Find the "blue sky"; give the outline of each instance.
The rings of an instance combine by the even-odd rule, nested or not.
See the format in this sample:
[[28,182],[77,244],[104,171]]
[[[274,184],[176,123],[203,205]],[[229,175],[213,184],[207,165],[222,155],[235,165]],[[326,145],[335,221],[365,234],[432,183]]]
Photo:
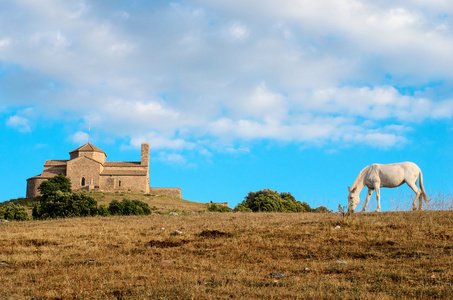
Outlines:
[[[268,188],[282,192],[291,192],[296,198],[313,206],[323,205],[335,210],[339,204],[346,205],[347,186],[351,185],[362,168],[372,163],[414,161],[422,168],[427,193],[452,192],[453,100],[453,6],[449,0],[425,1],[302,0],[274,1],[267,0],[215,1],[156,1],[4,0],[0,5],[0,201],[25,196],[26,179],[41,173],[45,159],[69,159],[68,152],[87,142],[90,127],[92,143],[106,152],[109,160],[140,160],[140,142],[149,142],[151,147],[151,187],[181,187],[184,199],[205,202],[229,202],[231,207],[242,201],[248,192]],[[393,209],[388,200],[410,192],[407,187],[383,191],[382,208]]]

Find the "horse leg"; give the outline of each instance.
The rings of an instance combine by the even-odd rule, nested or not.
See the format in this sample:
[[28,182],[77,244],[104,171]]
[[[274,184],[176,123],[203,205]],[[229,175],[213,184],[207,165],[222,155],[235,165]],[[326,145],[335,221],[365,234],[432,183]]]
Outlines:
[[367,206],[373,192],[373,189],[369,188],[368,189],[368,190],[364,205],[361,211],[361,212],[365,212]]
[[422,205],[421,192],[418,188],[416,184],[416,180],[415,182],[410,181],[406,181],[407,185],[414,191],[416,195],[414,200],[413,202],[413,206],[412,210],[416,210],[417,208],[417,200],[419,200],[419,210],[423,209],[422,208]]
[[379,212],[381,208],[380,201],[380,187],[378,186],[375,187],[376,193],[377,207],[376,212]]

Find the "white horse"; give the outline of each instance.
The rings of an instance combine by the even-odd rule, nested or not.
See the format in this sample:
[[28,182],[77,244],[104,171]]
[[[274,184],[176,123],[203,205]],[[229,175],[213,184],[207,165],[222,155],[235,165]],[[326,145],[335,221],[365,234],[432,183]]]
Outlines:
[[[380,202],[380,188],[383,187],[392,188],[397,187],[405,183],[415,192],[416,196],[413,202],[413,210],[416,210],[416,204],[419,199],[419,210],[422,210],[422,199],[423,197],[427,207],[428,205],[427,197],[424,190],[422,173],[419,167],[415,163],[409,162],[402,162],[404,163],[384,164],[373,164],[364,168],[359,174],[351,188],[348,186],[349,195],[348,196],[348,212],[354,212],[354,210],[360,201],[359,195],[364,186],[368,186],[368,191],[362,211],[365,211],[371,196],[374,190],[376,191],[377,208],[377,212],[381,209]],[[417,187],[416,183],[419,176],[420,191]]]

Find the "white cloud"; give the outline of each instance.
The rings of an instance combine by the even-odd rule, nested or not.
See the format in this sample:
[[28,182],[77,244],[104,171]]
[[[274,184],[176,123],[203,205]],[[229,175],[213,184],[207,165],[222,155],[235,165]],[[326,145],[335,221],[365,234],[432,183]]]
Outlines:
[[433,118],[452,118],[453,116],[453,99],[449,99],[449,100],[442,101],[435,104],[432,113]]
[[0,51],[3,48],[5,48],[9,46],[10,44],[10,39],[8,38],[3,38],[1,39],[0,40]]
[[234,39],[238,40],[242,40],[246,39],[249,35],[249,31],[246,26],[239,22],[236,22],[230,26],[229,31],[229,32]]
[[85,132],[78,131],[70,137],[71,141],[77,144],[84,144],[88,142],[90,138],[89,134]]
[[7,121],[6,124],[8,127],[13,128],[23,133],[30,133],[31,131],[31,129],[29,119],[26,118],[18,115],[13,115],[15,116],[10,116]]
[[170,163],[183,165],[186,164],[187,160],[183,156],[179,154],[171,153],[159,152],[157,158],[157,159],[161,161]]
[[165,149],[178,150],[191,149],[195,148],[195,144],[184,140],[179,138],[166,137],[155,132],[151,132],[144,135],[134,136],[131,140],[130,144],[135,147],[140,147],[141,143],[146,142],[150,143],[150,149]]

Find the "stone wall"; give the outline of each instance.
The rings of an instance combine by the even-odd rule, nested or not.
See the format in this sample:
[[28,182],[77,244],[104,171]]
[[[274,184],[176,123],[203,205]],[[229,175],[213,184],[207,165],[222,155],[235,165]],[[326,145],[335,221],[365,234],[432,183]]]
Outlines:
[[40,194],[38,188],[42,182],[46,181],[48,179],[46,178],[29,178],[27,181],[27,187],[26,196],[27,198],[39,196]]
[[181,188],[150,188],[149,190],[149,194],[154,195],[166,195],[180,198],[181,199],[182,199],[182,195]]
[[125,175],[123,176],[119,175],[114,176],[100,176],[100,189],[106,191],[129,191],[147,193],[149,192],[148,178],[145,176],[137,176]]
[[82,156],[67,162],[67,176],[71,181],[71,187],[73,191],[82,190],[88,189],[90,185],[93,188],[100,186],[100,182],[99,175],[103,168],[101,164],[87,157]]

